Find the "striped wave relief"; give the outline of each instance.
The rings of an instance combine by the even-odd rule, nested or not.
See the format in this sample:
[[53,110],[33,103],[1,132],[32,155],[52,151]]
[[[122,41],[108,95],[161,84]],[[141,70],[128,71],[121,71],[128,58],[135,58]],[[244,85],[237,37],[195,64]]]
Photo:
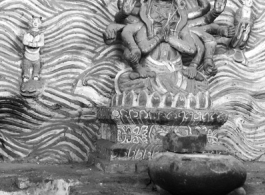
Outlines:
[[[100,137],[100,125],[96,119],[96,105],[107,104],[114,89],[114,78],[118,71],[124,68],[124,64],[119,60],[122,56],[122,46],[118,44],[110,46],[104,44],[102,34],[106,27],[113,19],[114,15],[117,11],[116,2],[108,0],[0,0],[0,40],[1,44],[0,51],[0,156],[13,160],[19,158],[36,158],[41,161],[51,160],[60,162],[65,161],[86,161],[91,151],[95,150],[94,141]],[[246,54],[249,61],[248,67],[234,62],[231,57],[224,55],[214,56],[219,71],[217,75],[210,80],[210,90],[214,109],[225,108],[230,114],[229,121],[219,130],[218,141],[242,159],[247,160],[265,160],[262,156],[265,150],[265,122],[264,118],[265,108],[265,84],[264,80],[265,70],[264,58],[265,46],[264,36],[265,32],[265,16],[263,12],[265,5],[264,0],[255,0],[253,9],[257,17],[250,37]],[[20,95],[21,73],[21,65],[23,54],[22,36],[28,27],[28,21],[32,15],[42,16],[43,20],[42,30],[45,36],[45,45],[41,50],[42,62],[43,66],[41,76],[45,83],[43,91],[37,98],[24,98]],[[228,0],[228,6],[235,10],[242,6],[242,1]]]

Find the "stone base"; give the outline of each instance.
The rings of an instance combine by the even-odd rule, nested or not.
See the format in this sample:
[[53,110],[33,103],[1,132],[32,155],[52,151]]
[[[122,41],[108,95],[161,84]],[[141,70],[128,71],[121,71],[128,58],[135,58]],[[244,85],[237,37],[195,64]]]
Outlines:
[[21,86],[20,91],[22,96],[29,97],[36,97],[40,94],[41,94],[43,90],[44,82],[43,80],[29,80],[29,81],[22,83]]
[[246,171],[242,163],[233,157],[232,156],[201,154],[178,154],[169,152],[157,154],[149,163],[149,175],[154,184],[171,193],[172,194],[195,195],[225,195],[243,186],[246,179]]
[[[115,161],[120,160],[120,161],[135,160],[135,161],[150,160],[157,154],[166,151],[163,148],[162,141],[161,144],[128,144],[116,143],[106,140],[98,140],[96,143],[97,152],[96,153],[96,157],[103,160],[111,161]],[[217,145],[207,144],[204,149],[201,153],[229,155],[229,153],[225,147],[221,145]]]
[[97,152],[96,154],[98,158],[110,161],[121,160],[119,161],[134,160],[139,161],[152,159],[153,156],[158,153],[163,151],[163,147],[162,144],[128,144],[116,143],[105,140],[98,140],[96,143]]

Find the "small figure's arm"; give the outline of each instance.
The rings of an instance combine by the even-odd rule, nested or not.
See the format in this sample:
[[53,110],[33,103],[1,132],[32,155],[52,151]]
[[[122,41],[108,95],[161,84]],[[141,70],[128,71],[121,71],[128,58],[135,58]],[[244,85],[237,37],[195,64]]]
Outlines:
[[43,47],[44,45],[44,40],[45,42],[44,35],[42,32],[40,35],[40,40],[37,42],[35,42],[37,48],[38,47]]
[[23,44],[26,46],[28,46],[29,42],[29,37],[27,32],[25,35],[24,33],[23,40]]

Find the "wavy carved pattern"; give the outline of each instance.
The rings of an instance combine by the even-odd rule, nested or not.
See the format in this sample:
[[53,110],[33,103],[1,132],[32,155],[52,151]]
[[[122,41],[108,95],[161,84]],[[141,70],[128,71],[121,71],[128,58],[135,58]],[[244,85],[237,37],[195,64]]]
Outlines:
[[[70,160],[82,161],[87,159],[89,152],[94,150],[93,142],[99,135],[99,125],[95,120],[95,113],[93,107],[96,103],[89,90],[91,90],[108,102],[111,93],[114,89],[113,82],[115,75],[125,64],[115,61],[122,56],[122,49],[120,45],[106,46],[102,39],[102,33],[106,26],[112,19],[116,11],[115,2],[104,0],[81,0],[77,1],[71,0],[0,0],[0,7],[0,133],[0,141],[5,144],[0,145],[0,154],[12,160],[19,157],[38,156],[39,160],[53,160],[57,161]],[[254,0],[254,8],[257,18],[249,42],[246,54],[250,64],[246,67],[240,64],[233,62],[231,58],[224,55],[214,57],[220,73],[210,80],[210,88],[214,109],[223,108],[230,113],[229,121],[223,126],[218,135],[219,142],[225,145],[239,157],[248,160],[265,160],[262,156],[265,151],[265,122],[264,118],[265,108],[265,84],[264,80],[265,68],[265,40],[265,16],[264,12],[265,4],[264,0]],[[23,99],[19,92],[21,70],[20,67],[23,47],[21,40],[23,33],[27,28],[27,22],[33,13],[42,16],[44,20],[43,28],[47,42],[42,50],[42,58],[43,64],[42,77],[45,81],[45,87],[43,93],[36,99]],[[228,0],[228,4],[234,11],[242,5],[242,0]],[[85,82],[83,78],[89,78]],[[81,85],[83,81],[86,86]]]

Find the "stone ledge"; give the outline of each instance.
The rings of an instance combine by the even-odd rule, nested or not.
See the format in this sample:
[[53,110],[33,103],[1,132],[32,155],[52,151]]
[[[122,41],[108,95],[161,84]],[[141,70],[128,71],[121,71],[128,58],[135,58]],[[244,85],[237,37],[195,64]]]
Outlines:
[[216,126],[221,127],[228,119],[228,115],[225,111],[209,110],[195,110],[187,109],[165,108],[155,108],[133,107],[129,108],[125,107],[98,107],[97,117],[102,123],[106,123],[127,124],[134,124],[141,125],[139,124],[150,125],[155,125],[178,126],[190,126],[192,127],[200,125],[209,126]]

